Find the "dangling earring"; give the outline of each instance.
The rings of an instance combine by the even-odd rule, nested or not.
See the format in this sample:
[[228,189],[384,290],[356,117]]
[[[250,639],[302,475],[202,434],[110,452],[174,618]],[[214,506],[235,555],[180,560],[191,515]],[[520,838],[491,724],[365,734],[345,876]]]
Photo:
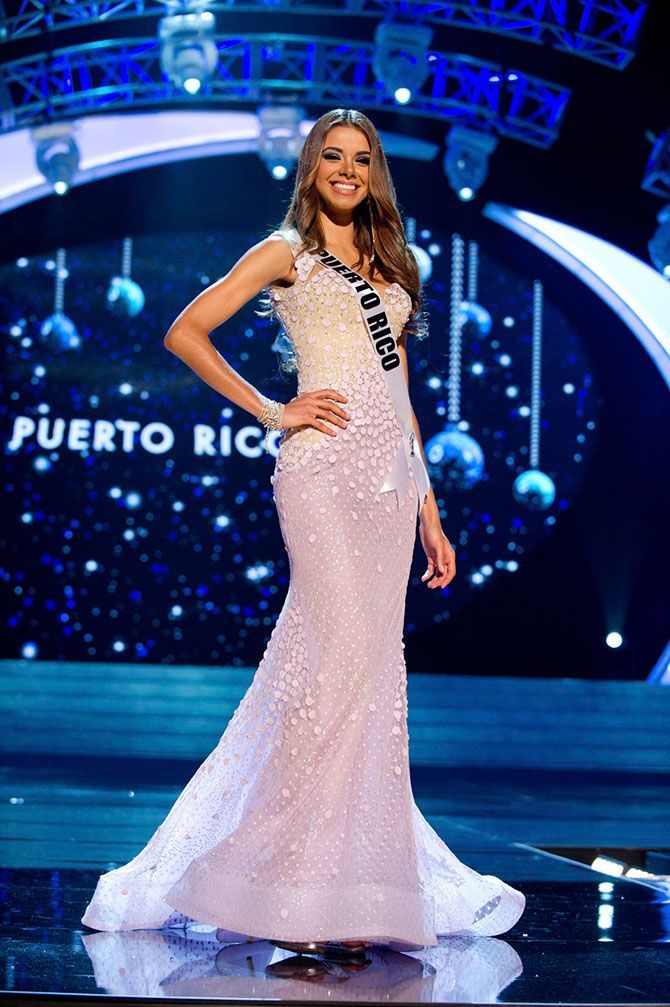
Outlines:
[[370,220],[370,226],[372,245],[372,252],[370,256],[370,265],[375,259],[375,248],[374,227],[372,217],[372,206],[370,196],[368,196],[368,209]]

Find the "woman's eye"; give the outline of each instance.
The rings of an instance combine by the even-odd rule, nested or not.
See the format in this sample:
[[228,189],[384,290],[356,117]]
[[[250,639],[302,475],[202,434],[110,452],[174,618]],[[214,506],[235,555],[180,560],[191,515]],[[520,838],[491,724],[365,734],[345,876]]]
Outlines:
[[[331,160],[339,159],[339,155],[335,153],[330,152],[323,155],[324,159]],[[368,167],[370,163],[370,158],[359,158],[358,163]]]

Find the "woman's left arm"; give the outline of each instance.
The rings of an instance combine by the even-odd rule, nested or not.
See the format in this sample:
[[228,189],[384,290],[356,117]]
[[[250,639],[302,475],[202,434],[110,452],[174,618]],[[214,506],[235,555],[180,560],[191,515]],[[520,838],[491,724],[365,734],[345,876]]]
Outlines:
[[[440,515],[433,489],[431,484],[427,498],[420,511],[420,538],[427,557],[427,568],[421,579],[428,580],[428,588],[444,587],[456,576],[456,563],[454,550],[442,529]],[[423,461],[428,469],[418,422],[412,407],[411,409],[413,426]],[[407,384],[409,390],[409,371],[405,346],[397,341],[397,347],[401,360]]]

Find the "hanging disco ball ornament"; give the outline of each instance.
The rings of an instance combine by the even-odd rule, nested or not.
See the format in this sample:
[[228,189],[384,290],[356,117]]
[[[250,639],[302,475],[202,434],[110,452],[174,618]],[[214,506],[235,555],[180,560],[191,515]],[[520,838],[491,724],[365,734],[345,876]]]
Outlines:
[[556,494],[554,482],[546,473],[536,469],[529,469],[518,475],[514,481],[512,489],[514,498],[528,510],[533,512],[547,510],[554,501]]
[[549,476],[540,470],[541,394],[541,362],[543,338],[544,295],[542,281],[535,280],[533,286],[533,301],[531,363],[531,396],[530,419],[529,468],[518,475],[512,485],[513,497],[529,511],[543,511],[550,507],[556,496],[555,484]]
[[145,303],[145,296],[143,290],[136,282],[129,278],[118,276],[114,276],[110,282],[106,298],[108,308],[116,314],[131,318],[135,317],[143,310]]
[[421,283],[424,284],[430,280],[432,274],[433,266],[431,257],[425,249],[416,244],[416,219],[412,217],[407,219],[405,227],[406,235],[409,247],[417,263]]
[[131,278],[132,260],[132,238],[125,237],[123,243],[121,270],[121,275],[112,277],[107,293],[106,302],[109,310],[121,316],[131,318],[135,317],[143,310],[145,303],[145,296],[141,287]]
[[462,301],[459,315],[459,322],[466,335],[477,335],[481,337],[485,337],[489,335],[492,327],[492,318],[488,310],[476,302]]
[[81,339],[73,321],[61,311],[56,311],[42,322],[40,331],[45,343],[57,349],[77,349],[81,344]]
[[409,246],[416,261],[419,271],[421,283],[424,284],[428,282],[432,275],[433,266],[431,257],[426,250],[412,243]]
[[66,265],[66,251],[63,247],[57,250],[55,271],[54,312],[44,320],[40,328],[41,337],[45,343],[57,349],[77,349],[81,344],[81,340],[74,322],[63,312],[65,297],[65,282],[69,274]]
[[477,242],[470,240],[468,244],[468,262],[467,293],[466,298],[461,302],[458,317],[458,322],[465,334],[471,337],[487,337],[492,329],[492,319],[488,310],[479,303],[479,247]]
[[470,489],[482,479],[484,468],[484,454],[480,445],[476,440],[453,424],[449,423],[445,429],[430,439],[424,449],[429,466],[445,489]]
[[284,370],[297,370],[293,344],[286,333],[283,329],[277,336],[273,342],[271,348],[274,352],[278,354],[280,361],[280,367]]

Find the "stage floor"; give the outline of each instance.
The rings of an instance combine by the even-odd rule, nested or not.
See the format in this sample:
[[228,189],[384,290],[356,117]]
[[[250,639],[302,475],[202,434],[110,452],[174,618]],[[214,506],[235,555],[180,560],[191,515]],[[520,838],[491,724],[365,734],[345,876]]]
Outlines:
[[[106,934],[88,931],[79,921],[100,872],[130,860],[157,826],[189,776],[214,745],[254,673],[249,669],[186,669],[1,662],[3,768],[0,773],[2,856],[0,891],[2,915],[0,1003],[42,1002],[55,993],[60,1003],[177,998],[187,1002],[335,1001],[349,1003],[667,1004],[670,999],[670,886],[611,876],[537,847],[668,849],[670,690],[644,683],[410,675],[408,684],[413,795],[425,816],[460,859],[480,872],[497,875],[527,894],[527,909],[516,927],[497,938],[442,937],[438,947],[400,954],[378,946],[368,951],[365,963],[348,964],[296,956],[261,940],[223,946],[212,928]],[[171,716],[188,704],[188,728],[175,737],[169,731]]]

